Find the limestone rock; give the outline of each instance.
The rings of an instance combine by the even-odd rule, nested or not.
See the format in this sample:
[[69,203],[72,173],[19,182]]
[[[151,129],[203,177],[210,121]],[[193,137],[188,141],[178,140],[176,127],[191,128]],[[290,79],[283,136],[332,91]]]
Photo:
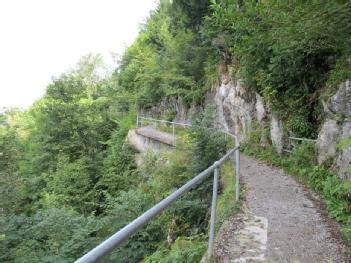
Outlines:
[[255,111],[256,103],[256,98],[255,94],[243,86],[237,81],[230,80],[230,81],[223,82],[220,86],[215,89],[214,100],[217,109],[216,124],[219,127],[232,132],[238,135],[241,141],[247,139],[250,133]]
[[257,121],[260,123],[264,119],[266,115],[266,111],[261,97],[260,95],[256,93],[256,103],[255,108],[257,117]]
[[350,117],[351,115],[351,80],[347,80],[341,84],[340,85],[338,90],[334,96],[332,96],[328,102],[327,107],[327,111],[329,111],[333,114],[337,114],[346,117]]
[[338,169],[339,177],[344,179],[347,178],[351,178],[351,176],[348,170],[351,163],[351,145],[345,146],[340,149],[337,149],[336,145],[345,139],[351,137],[351,80],[347,80],[340,85],[338,91],[328,100],[325,106],[325,111],[328,116],[320,131],[316,145],[318,153],[318,161],[320,164],[331,158],[337,159],[334,163],[335,167]]
[[278,153],[280,154],[282,153],[283,145],[283,133],[282,124],[280,120],[273,114],[272,114],[271,118],[270,131],[272,143]]
[[[339,169],[339,177],[343,179],[347,178],[351,179],[350,171],[349,170],[351,167],[351,145],[347,145],[341,149],[337,159],[336,163]],[[343,140],[350,137],[351,135],[351,122],[345,122],[342,127],[341,140]]]
[[336,144],[338,140],[338,138],[340,134],[339,128],[336,121],[331,119],[327,119],[323,125],[321,130],[320,130],[318,138],[316,144],[316,146],[318,154],[318,160],[319,164],[321,164],[325,161],[330,158],[334,158],[336,155]]

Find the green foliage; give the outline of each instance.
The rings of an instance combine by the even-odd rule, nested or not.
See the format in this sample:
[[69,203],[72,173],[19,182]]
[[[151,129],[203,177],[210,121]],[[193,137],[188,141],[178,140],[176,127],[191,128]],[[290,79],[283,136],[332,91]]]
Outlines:
[[189,238],[179,237],[174,243],[169,250],[166,249],[157,251],[151,256],[142,261],[144,263],[171,263],[175,262],[184,263],[195,263],[200,262],[206,250],[207,246],[207,242],[202,240],[204,238]]
[[329,81],[337,85],[343,80],[351,76],[342,70],[346,67],[337,65],[346,64],[341,62],[350,57],[350,38],[351,28],[350,18],[351,6],[349,2],[342,3],[335,1],[318,2],[314,1],[307,2],[301,1],[294,2],[284,1],[232,1],[212,1],[213,14],[206,19],[205,31],[209,37],[224,40],[217,43],[217,47],[234,56],[234,62],[238,65],[237,69],[239,77],[243,79],[246,85],[261,93],[272,109],[284,119],[289,120],[287,128],[299,137],[315,136],[315,128],[319,123],[318,115],[312,114],[317,105],[318,94],[325,85],[329,73],[335,68],[331,77],[335,81]]
[[[329,96],[342,81],[350,77],[350,60],[351,6],[348,1],[294,1],[253,1],[225,0],[219,1],[176,0],[160,2],[159,7],[150,16],[136,40],[124,53],[118,67],[112,76],[108,76],[100,56],[91,54],[82,58],[77,67],[55,79],[47,88],[45,95],[26,112],[14,110],[0,114],[0,205],[2,212],[0,219],[0,262],[70,262],[123,226],[210,165],[224,154],[227,144],[223,137],[214,130],[210,131],[199,126],[212,127],[215,106],[206,108],[203,116],[193,121],[195,127],[188,133],[182,131],[183,142],[178,142],[184,149],[157,156],[148,155],[139,169],[135,167],[133,151],[125,141],[128,130],[135,125],[136,109],[153,106],[167,97],[181,97],[188,106],[203,103],[205,92],[218,82],[218,65],[231,66],[233,78],[243,80],[244,84],[261,94],[271,109],[283,119],[287,130],[297,136],[314,137],[321,119],[322,105],[319,100],[320,95]],[[106,261],[136,262],[153,253],[145,262],[198,262],[205,249],[203,239],[208,227],[208,213],[212,183],[208,180],[176,202],[166,213],[149,224]],[[332,216],[344,224],[345,239],[351,240],[350,201],[350,185],[338,179],[328,169],[317,166],[313,147],[309,144],[300,144],[289,157],[281,158],[274,153],[270,145],[265,152],[256,144],[244,149],[260,158],[282,166],[288,171],[295,174],[323,195]],[[222,168],[223,180],[222,195],[219,199],[218,214],[221,222],[235,210],[231,201],[234,188],[230,164]],[[172,120],[176,113],[171,110],[165,115]],[[166,235],[170,239],[169,248],[164,243]],[[259,132],[253,139],[259,142]]]
[[235,194],[235,176],[233,164],[232,160],[228,160],[222,166],[220,170],[220,194],[218,198],[217,205],[216,227],[217,231],[221,225],[231,216],[238,211],[239,207],[239,203],[234,202]]
[[210,104],[205,108],[204,113],[202,118],[197,118],[193,117],[193,125],[190,131],[190,137],[193,146],[191,156],[193,165],[190,167],[190,171],[195,174],[200,172],[212,165],[214,161],[218,160],[220,157],[224,155],[227,148],[226,141],[223,136],[220,132],[213,129],[211,130],[207,128],[213,128],[212,126],[214,122],[215,112],[215,105]]
[[89,174],[87,161],[83,159],[80,159],[70,163],[68,156],[60,155],[58,160],[56,172],[48,176],[47,181],[47,187],[48,193],[44,195],[44,199],[43,202],[47,204],[43,206],[54,207],[56,206],[61,207],[72,207],[80,213],[86,214],[94,210],[94,206],[90,202],[94,199],[90,196],[92,195],[91,188],[93,184]]
[[[326,84],[326,88],[321,96],[326,99],[333,95],[336,91],[340,83],[347,79],[349,79],[351,75],[351,63],[350,54],[346,54],[337,60],[335,66],[331,72],[330,72],[328,80]],[[351,52],[350,50],[349,53]]]
[[[129,92],[136,94],[138,104],[143,107],[148,107],[158,103],[163,98],[169,96],[179,96],[183,97],[185,102],[189,104],[193,102],[201,102],[203,93],[202,86],[205,82],[205,68],[209,60],[208,55],[211,47],[203,46],[201,36],[197,33],[203,17],[209,12],[209,1],[183,1],[179,0],[170,2],[168,1],[162,1],[159,9],[151,15],[142,31],[132,46],[128,48],[122,58],[120,67],[118,73],[118,78],[120,86]],[[200,13],[192,13],[195,11]]]
[[[150,194],[135,190],[131,190],[127,192],[121,192],[117,198],[108,198],[108,206],[106,219],[108,223],[105,226],[105,234],[112,235],[116,230],[120,229],[129,223],[148,209],[153,205],[154,200]],[[150,254],[157,249],[160,242],[166,238],[166,225],[163,217],[159,217],[152,221],[139,231],[133,237],[129,239],[127,243],[112,253],[107,262],[139,262],[146,255]]]
[[5,234],[5,238],[0,243],[0,262],[72,262],[86,249],[100,241],[95,234],[101,226],[101,222],[92,217],[85,217],[74,212],[62,209],[50,209],[39,211],[31,217],[23,215],[13,215],[7,216],[1,215],[0,220],[0,232]]
[[[0,232],[2,239],[0,243],[1,262],[71,262],[103,240],[113,231],[113,212],[106,203],[134,186],[136,181],[131,175],[135,170],[133,151],[124,143],[128,130],[135,125],[135,114],[131,102],[118,104],[119,100],[115,78],[103,78],[100,72],[103,67],[99,56],[89,55],[81,60],[77,68],[66,73],[56,79],[47,88],[46,94],[25,112],[11,110],[0,115],[0,206],[2,210]],[[120,220],[120,224],[115,227],[120,228],[125,221]],[[127,108],[128,112],[118,111]],[[138,210],[138,214],[144,211]]]
[[22,182],[18,175],[18,163],[23,153],[23,148],[20,139],[17,137],[20,130],[16,120],[21,114],[15,110],[10,110],[0,115],[0,186],[0,206],[5,214],[18,211],[20,203]]

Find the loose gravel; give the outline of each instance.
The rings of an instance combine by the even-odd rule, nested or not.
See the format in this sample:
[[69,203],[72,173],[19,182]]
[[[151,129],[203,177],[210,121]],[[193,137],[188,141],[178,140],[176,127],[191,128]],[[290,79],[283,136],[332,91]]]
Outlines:
[[318,263],[351,263],[351,255],[349,249],[343,244],[340,233],[339,225],[327,217],[323,204],[314,194],[292,177],[287,175],[280,169],[266,165],[250,157],[241,155],[241,177],[246,189],[242,213],[233,217],[224,224],[219,232],[215,247],[215,256],[216,262],[225,263],[239,262]]

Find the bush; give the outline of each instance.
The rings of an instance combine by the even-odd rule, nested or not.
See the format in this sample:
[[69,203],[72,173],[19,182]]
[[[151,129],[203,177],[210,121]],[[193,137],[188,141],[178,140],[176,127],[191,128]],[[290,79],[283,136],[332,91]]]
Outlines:
[[151,256],[146,258],[142,263],[175,263],[173,262],[182,263],[196,263],[200,262],[206,250],[207,246],[207,242],[201,238],[195,237],[189,238],[179,237],[174,243],[169,250],[165,249],[158,251]]

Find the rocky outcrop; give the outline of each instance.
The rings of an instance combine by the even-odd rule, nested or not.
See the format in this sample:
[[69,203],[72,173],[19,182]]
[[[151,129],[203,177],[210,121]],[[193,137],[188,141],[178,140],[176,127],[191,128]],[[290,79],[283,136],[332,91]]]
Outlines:
[[252,92],[240,84],[239,80],[237,81],[230,80],[226,82],[222,82],[220,86],[215,88],[212,92],[214,93],[213,100],[207,99],[207,103],[214,102],[216,105],[217,110],[216,113],[216,126],[221,128],[232,132],[238,135],[241,140],[246,140],[250,134],[251,128],[253,121],[256,117],[256,95]]
[[[283,144],[283,126],[281,121],[274,114],[270,113],[259,94],[244,86],[238,81],[232,80],[225,72],[221,79],[224,80],[219,86],[214,88],[207,96],[206,103],[215,103],[217,108],[216,117],[216,126],[234,133],[238,135],[241,141],[244,141],[248,139],[253,129],[260,128],[262,132],[260,140],[262,144],[268,144],[269,136],[273,145],[279,154],[282,152]],[[270,127],[268,137],[265,131],[265,127]]]
[[271,140],[273,145],[278,153],[281,154],[283,150],[283,133],[282,122],[273,114],[271,115],[270,130]]
[[[266,144],[271,143],[279,154],[283,152],[284,140],[283,123],[276,115],[272,113],[264,102],[259,94],[241,84],[240,80],[235,80],[231,78],[226,67],[221,74],[221,83],[206,94],[204,105],[188,107],[184,104],[181,98],[168,98],[164,100],[157,106],[141,112],[141,114],[157,117],[164,119],[170,118],[176,121],[186,123],[190,123],[190,116],[192,111],[197,115],[201,115],[205,106],[211,103],[216,105],[216,112],[215,123],[216,127],[229,131],[238,135],[240,140],[244,141],[248,139],[252,131],[260,127],[261,133],[261,144]],[[320,130],[316,144],[316,148],[318,153],[318,160],[320,164],[329,160],[333,161],[335,167],[339,172],[341,178],[351,177],[348,171],[351,160],[351,146],[337,147],[340,142],[351,136],[351,80],[347,80],[341,84],[337,92],[325,103],[324,108],[326,115],[325,121]]]
[[206,94],[204,105],[188,107],[184,104],[181,98],[168,98],[161,101],[160,104],[151,108],[141,110],[140,114],[146,116],[151,116],[163,119],[169,119],[169,113],[173,114],[173,120],[179,122],[186,123],[190,123],[191,112],[200,116],[207,104],[215,104],[216,108],[215,125],[217,127],[229,131],[238,135],[240,140],[244,141],[248,139],[252,131],[257,125],[264,131],[265,127],[270,127],[268,134],[261,132],[261,144],[267,144],[270,138],[275,149],[281,154],[283,146],[283,126],[281,120],[269,112],[260,95],[243,85],[237,80],[233,80],[230,76],[227,70],[223,70],[221,77],[221,83]]
[[338,140],[340,133],[337,122],[336,121],[331,119],[327,119],[324,123],[321,129],[317,140],[316,145],[318,152],[318,161],[320,164],[328,160],[328,159],[335,158],[336,152],[336,144]]
[[[268,107],[264,103],[260,95],[245,87],[239,81],[235,81],[226,75],[222,78],[222,83],[211,91],[206,98],[206,103],[214,102],[217,108],[216,125],[221,128],[238,134],[241,141],[245,141],[249,136],[251,131],[258,126],[263,131],[261,135],[261,143],[266,144],[269,139],[279,154],[283,151],[284,142],[283,123],[276,115],[270,112]],[[351,81],[347,80],[341,84],[337,92],[325,104],[326,119],[320,131],[316,145],[318,156],[318,160],[320,164],[329,160],[334,160],[334,166],[339,174],[340,178],[351,178],[349,172],[349,168],[351,164],[351,145],[345,145],[342,147],[337,147],[338,144],[347,138],[351,138]],[[265,134],[265,127],[269,127],[269,134]]]
[[331,115],[339,115],[339,117],[347,118],[351,118],[351,80],[346,80],[345,82],[341,83],[338,90],[335,95],[331,97],[326,105],[325,109],[328,114]]
[[[327,117],[321,128],[316,145],[318,152],[318,160],[320,164],[328,160],[334,160],[334,166],[338,171],[340,179],[351,178],[351,176],[348,170],[351,164],[351,145],[342,145],[342,142],[346,139],[351,137],[351,81],[348,80],[340,84],[338,91],[325,103],[324,108]],[[340,144],[340,148],[336,146]]]

